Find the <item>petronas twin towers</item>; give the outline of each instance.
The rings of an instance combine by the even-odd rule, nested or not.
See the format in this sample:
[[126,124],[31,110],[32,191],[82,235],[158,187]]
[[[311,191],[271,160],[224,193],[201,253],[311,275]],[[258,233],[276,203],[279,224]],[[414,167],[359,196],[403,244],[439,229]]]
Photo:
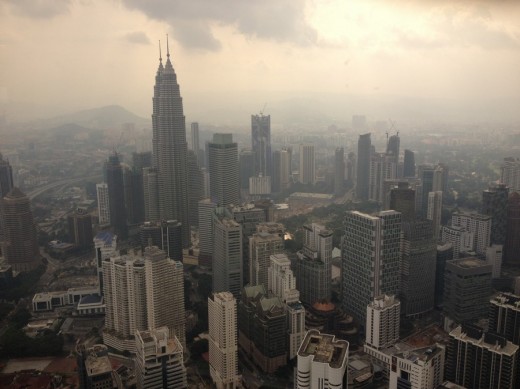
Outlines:
[[157,177],[158,210],[152,210],[163,220],[177,220],[182,223],[183,239],[183,246],[188,247],[190,243],[190,229],[188,215],[187,145],[186,138],[185,119],[179,85],[177,81],[177,77],[170,60],[170,54],[168,48],[166,64],[163,66],[161,55],[155,81],[153,103],[152,125],[153,129],[153,167],[156,171]]

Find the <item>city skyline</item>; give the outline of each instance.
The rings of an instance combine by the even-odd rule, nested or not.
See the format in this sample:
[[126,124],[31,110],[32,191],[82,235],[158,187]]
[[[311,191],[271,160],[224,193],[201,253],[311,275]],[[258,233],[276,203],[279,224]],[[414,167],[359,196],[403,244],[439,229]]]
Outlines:
[[[152,69],[159,54],[158,39],[165,43],[168,33],[175,67],[181,76],[188,121],[227,121],[230,112],[241,113],[245,124],[251,112],[259,112],[266,104],[275,121],[278,112],[286,109],[301,112],[312,106],[308,115],[324,112],[333,117],[346,113],[345,117],[361,112],[380,117],[393,111],[393,117],[434,118],[437,111],[447,119],[475,118],[501,120],[518,120],[518,112],[513,108],[520,98],[516,87],[519,83],[517,68],[520,60],[520,31],[516,22],[520,14],[520,5],[514,1],[490,2],[416,2],[401,0],[390,4],[375,0],[368,2],[310,1],[298,6],[286,1],[245,4],[225,12],[207,1],[170,4],[159,2],[148,4],[127,0],[119,2],[4,2],[0,8],[3,38],[0,50],[4,72],[0,79],[0,112],[9,121],[47,117],[116,103],[143,117],[150,118],[149,96],[150,74],[141,69]],[[39,58],[35,65],[24,63],[28,53]],[[110,15],[111,23],[100,22]]]

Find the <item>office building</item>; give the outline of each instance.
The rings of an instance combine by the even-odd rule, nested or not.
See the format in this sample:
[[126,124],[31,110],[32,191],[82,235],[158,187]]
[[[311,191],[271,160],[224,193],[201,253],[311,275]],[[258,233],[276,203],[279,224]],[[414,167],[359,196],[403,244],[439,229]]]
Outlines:
[[133,218],[132,223],[137,224],[145,221],[145,205],[144,192],[143,169],[152,167],[152,154],[149,150],[148,152],[134,152],[132,155],[132,190],[131,188],[132,196],[132,203],[131,205]]
[[456,226],[461,227],[473,235],[473,241],[471,247],[471,251],[475,251],[478,255],[485,255],[487,247],[490,247],[491,225],[491,217],[479,214],[474,214],[454,213],[452,216],[452,226]]
[[383,203],[387,194],[384,189],[385,181],[395,179],[397,178],[397,164],[394,157],[385,153],[373,153],[370,159],[369,182],[369,199],[378,202]]
[[398,134],[398,133],[395,135],[393,135],[388,138],[387,148],[386,149],[386,153],[394,158],[396,165],[399,159],[400,149],[400,138]]
[[199,231],[199,262],[208,263],[211,267],[211,259],[213,256],[213,212],[217,205],[209,199],[204,199],[199,201],[198,205]]
[[299,149],[299,181],[304,184],[315,184],[315,153],[314,144],[300,144]]
[[404,162],[403,173],[403,177],[416,177],[415,168],[415,156],[413,151],[406,149],[405,148],[404,155]]
[[217,389],[232,389],[240,387],[241,378],[238,374],[238,348],[237,325],[237,307],[236,300],[230,292],[221,292],[214,294],[208,298],[209,348],[209,355],[210,375]]
[[152,222],[146,222],[139,227],[139,236],[141,251],[144,252],[146,247],[151,246],[156,246],[160,249],[166,252],[167,256],[171,259],[182,262],[183,260],[182,235],[182,224],[175,220],[170,221]]
[[143,168],[143,191],[144,201],[145,221],[156,221],[160,220],[159,202],[158,185],[158,178],[157,169],[153,168]]
[[514,344],[520,345],[520,296],[510,293],[502,292],[491,298],[490,302],[489,319],[489,331],[501,335]]
[[292,148],[283,148],[280,150],[276,150],[273,154],[273,163],[272,186],[272,191],[275,193],[285,190],[289,188],[292,182]]
[[345,163],[344,148],[336,148],[334,158],[334,195],[339,196],[343,194],[345,185],[344,186],[345,176]]
[[445,348],[437,345],[418,349],[410,351],[399,352],[392,355],[392,363],[389,378],[389,389],[399,389],[403,388],[416,389],[438,389],[443,382],[445,358]]
[[369,200],[369,180],[370,176],[371,146],[371,134],[367,133],[359,136],[358,144],[357,161],[356,165],[357,167],[356,175],[357,179],[356,184],[356,198],[359,200]]
[[436,241],[433,235],[431,220],[418,220],[411,223],[402,223],[402,236],[401,251],[402,255],[400,280],[401,280],[399,296],[401,300],[403,314],[408,317],[420,315],[432,310],[434,306],[435,276],[436,262]]
[[508,204],[506,237],[504,249],[504,261],[508,264],[516,265],[520,264],[520,238],[519,240],[520,232],[520,192],[514,192],[509,195]]
[[221,206],[227,206],[231,204],[238,204],[240,194],[239,189],[238,151],[236,142],[234,143],[231,134],[220,134],[218,133],[213,135],[213,141],[208,143],[210,182],[210,195],[211,201]]
[[494,244],[486,248],[486,252],[485,256],[486,258],[486,262],[492,266],[492,279],[501,278],[501,272],[503,256],[503,246],[501,245]]
[[507,227],[507,212],[509,189],[505,184],[498,184],[498,185],[490,187],[482,192],[482,203],[481,214],[486,215],[491,217],[491,244],[495,244],[504,245],[505,243]]
[[435,285],[435,307],[441,307],[443,303],[444,286],[445,268],[447,261],[453,260],[453,247],[452,243],[443,243],[441,242],[437,244],[436,257]]
[[255,154],[252,150],[248,149],[240,150],[239,159],[239,172],[240,188],[249,190],[249,181],[250,177],[255,177]]
[[415,200],[416,193],[415,190],[411,188],[408,182],[398,182],[397,187],[392,188],[389,193],[389,203],[388,210],[394,210],[401,213],[403,222],[411,222],[416,219]]
[[297,280],[297,286],[300,293],[301,301],[307,306],[312,306],[315,302],[324,300],[329,301],[331,297],[331,277],[332,245],[332,231],[326,229],[322,226],[314,223],[312,225],[303,225],[304,235],[303,249],[297,252],[297,258],[295,267]]
[[510,188],[511,191],[520,191],[520,160],[512,158],[513,157],[504,158],[504,161],[501,167],[501,177],[500,182]]
[[249,238],[250,280],[250,285],[264,285],[267,289],[268,283],[268,269],[270,265],[270,259],[271,255],[283,253],[284,247],[284,242],[283,238],[276,234],[270,234],[266,232],[258,232],[249,237]]
[[82,250],[85,249],[91,249],[93,240],[92,223],[92,217],[85,209],[81,208],[77,208],[74,212],[67,217],[70,237],[75,246],[76,247]]
[[390,347],[396,343],[399,339],[401,303],[394,295],[382,295],[377,297],[367,306],[366,321],[366,344],[371,347],[378,349]]
[[190,126],[190,139],[191,137],[190,149],[196,153],[194,154],[198,156],[198,152],[200,148],[199,135],[199,123],[197,122],[192,122]]
[[336,340],[333,335],[323,334],[316,330],[309,330],[306,335],[298,351],[296,379],[295,388],[300,389],[322,388],[326,389],[339,388],[347,388],[347,380],[346,373],[348,361],[348,355],[349,343],[344,340]]
[[155,80],[153,103],[152,123],[153,137],[152,141],[153,153],[153,167],[157,172],[157,188],[159,204],[159,214],[160,220],[177,220],[182,224],[183,234],[183,247],[188,247],[190,243],[190,232],[188,198],[187,159],[187,148],[185,119],[179,85],[177,81],[177,76],[171,63],[169,51],[167,51],[167,60],[163,68],[161,57]]
[[446,262],[444,286],[444,300],[443,311],[446,318],[445,323],[446,329],[453,322],[457,324],[475,322],[482,318],[487,317],[489,300],[491,293],[491,286],[492,266],[481,260],[474,258],[463,258]]
[[293,359],[297,354],[298,349],[305,335],[305,310],[299,299],[299,292],[296,288],[296,280],[291,269],[291,262],[285,254],[276,254],[271,256],[270,260],[271,264],[268,270],[268,291],[281,299],[286,306],[287,318],[288,341],[289,351],[288,355],[289,359]]
[[449,170],[448,166],[440,163],[435,166],[433,174],[433,182],[432,191],[442,191],[445,196],[447,195],[448,191],[448,184]]
[[453,259],[458,259],[461,252],[468,252],[473,250],[474,235],[468,231],[463,227],[457,226],[443,226],[442,228],[441,241],[445,243],[451,243],[453,250]]
[[423,218],[427,218],[428,200],[428,196],[430,192],[434,191],[433,184],[434,186],[434,177],[435,167],[428,165],[421,165],[418,167],[419,177],[421,180],[421,189],[422,187],[420,202],[420,206],[417,210],[419,215]]
[[38,267],[41,263],[36,227],[31,209],[29,198],[16,187],[12,187],[14,188],[5,196],[0,201],[2,205],[0,209],[3,226],[3,233],[2,252],[5,259],[14,272],[26,272]]
[[357,158],[355,153],[351,152],[350,152],[347,157],[346,168],[346,179],[350,184],[354,184],[356,181],[356,160]]
[[116,374],[113,370],[108,355],[108,348],[104,345],[96,344],[91,347],[87,348],[83,345],[78,346],[77,353],[77,364],[79,380],[79,385],[80,389],[92,389],[113,388],[115,383],[113,378]]
[[117,249],[117,236],[113,235],[110,231],[102,231],[95,236],[93,240],[95,249],[98,283],[99,294],[103,295],[104,291],[103,282],[103,269],[102,264],[104,260],[109,258],[118,254]]
[[110,214],[110,224],[114,229],[114,231],[120,238],[125,239],[128,233],[127,226],[127,217],[124,188],[123,169],[118,154],[114,153],[113,155],[109,156],[108,160],[105,164],[105,172],[108,189],[109,206]]
[[454,383],[467,388],[481,389],[496,388],[516,388],[518,383],[518,375],[517,371],[519,346],[515,345],[499,335],[483,331],[480,327],[472,325],[461,325],[452,330],[449,335],[450,339],[447,348],[445,378]]
[[258,199],[259,198],[265,197],[271,194],[271,176],[256,176],[249,178],[249,195],[254,198]]
[[260,115],[251,115],[251,128],[252,148],[255,158],[255,175],[271,176],[272,172],[272,163],[271,138],[270,115],[265,116],[261,112]]
[[204,198],[203,189],[203,176],[196,154],[190,149],[187,154],[188,183],[188,203],[189,211],[188,215],[191,226],[198,226],[198,202]]
[[264,373],[271,374],[275,372],[279,367],[287,365],[287,318],[284,305],[279,297],[274,297],[268,298],[265,289],[263,285],[256,286],[247,286],[243,288],[240,301],[238,305],[238,316],[239,346],[242,350]]
[[442,201],[443,191],[435,191],[428,194],[428,198],[427,219],[432,221],[433,234],[435,239],[438,240],[440,236],[441,227],[442,205]]
[[230,217],[222,207],[217,207],[213,214],[213,292],[231,292],[237,298],[239,298],[243,283],[243,268],[242,255],[243,251],[242,240],[242,226]]
[[134,358],[135,370],[138,389],[161,389],[166,388],[179,389],[188,387],[186,369],[184,365],[183,348],[178,339],[174,336],[170,335],[167,327],[162,327],[151,330],[141,331],[136,332],[136,354]]
[[370,215],[355,211],[346,213],[345,222],[345,233],[343,242],[343,267],[342,271],[343,289],[343,309],[352,314],[360,323],[364,324],[366,320],[366,307],[376,297],[383,294],[392,295],[397,295],[399,291],[401,254],[400,246],[401,226],[401,213],[394,211],[384,211],[374,215]]
[[101,226],[105,226],[110,225],[110,209],[109,204],[108,185],[105,183],[96,184],[97,197],[98,209],[98,224]]
[[14,186],[13,173],[12,168],[8,160],[4,158],[0,152],[0,199],[4,197],[11,191]]

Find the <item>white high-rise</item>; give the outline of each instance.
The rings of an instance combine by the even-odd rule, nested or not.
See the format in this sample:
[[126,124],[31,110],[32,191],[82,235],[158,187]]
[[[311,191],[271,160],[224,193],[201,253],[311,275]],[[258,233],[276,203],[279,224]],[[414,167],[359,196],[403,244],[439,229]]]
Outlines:
[[97,196],[99,225],[110,225],[110,210],[109,206],[108,185],[105,183],[101,183],[96,185]]
[[241,378],[238,374],[238,356],[237,333],[237,307],[236,300],[230,292],[222,292],[214,294],[208,298],[209,343],[209,353],[210,373],[213,381],[218,389],[232,389],[240,387]]
[[299,149],[299,181],[304,184],[315,184],[315,150],[313,144],[300,144]]
[[491,237],[491,217],[486,215],[478,214],[472,214],[456,213],[452,215],[452,226],[459,226],[464,228],[473,235],[473,245],[472,250],[481,255],[485,255],[487,247],[490,247]]
[[137,389],[161,389],[165,388],[180,389],[187,387],[187,378],[186,369],[183,363],[183,348],[177,337],[171,337],[167,327],[162,327],[154,330],[140,331],[136,332],[136,354],[134,358],[137,384]]
[[271,234],[264,232],[258,232],[249,237],[250,282],[251,285],[256,285],[263,284],[267,289],[268,281],[268,269],[270,265],[270,257],[274,254],[282,253],[284,248],[284,240],[276,234]]
[[396,343],[399,339],[400,317],[400,301],[393,296],[382,295],[375,298],[367,307],[366,330],[366,344],[371,347],[378,349],[389,347]]

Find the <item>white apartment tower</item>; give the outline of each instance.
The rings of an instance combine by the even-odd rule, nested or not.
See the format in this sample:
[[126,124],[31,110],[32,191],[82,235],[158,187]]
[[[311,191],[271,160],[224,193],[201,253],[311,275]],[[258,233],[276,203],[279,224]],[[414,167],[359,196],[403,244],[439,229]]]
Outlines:
[[291,262],[285,254],[274,254],[270,258],[271,265],[268,270],[268,279],[269,277],[268,288],[269,292],[278,297],[286,304],[287,318],[287,325],[289,341],[289,359],[293,359],[297,355],[298,349],[304,338],[305,334],[305,310],[299,299],[299,292],[296,288],[296,280],[291,269]]
[[485,255],[487,247],[490,247],[491,237],[491,217],[486,215],[476,214],[470,214],[456,213],[452,215],[452,226],[458,226],[464,228],[473,235],[473,245],[472,250],[481,255]]
[[371,347],[378,349],[389,347],[396,343],[399,339],[400,317],[400,301],[394,296],[382,295],[375,298],[367,307],[366,330],[366,344]]
[[241,378],[238,374],[238,356],[237,333],[237,307],[236,300],[230,292],[222,292],[214,294],[208,298],[209,340],[209,353],[210,373],[214,383],[218,389],[234,389],[240,387]]
[[313,144],[300,144],[299,149],[299,181],[304,184],[315,184],[315,152]]
[[307,333],[298,351],[297,368],[297,374],[295,386],[296,389],[312,389],[316,388],[325,389],[338,389],[347,388],[347,380],[345,374],[348,362],[348,353],[349,343],[344,340],[336,340],[333,335],[323,334],[316,330],[310,330]]
[[389,385],[389,389],[398,389],[402,388],[419,389],[436,389],[443,383],[445,356],[445,351],[444,347],[436,346],[429,347],[395,354],[391,355],[392,361],[392,367],[390,370]]
[[262,284],[267,290],[268,282],[268,269],[270,265],[270,259],[271,255],[282,253],[284,249],[284,243],[283,238],[276,234],[271,234],[264,232],[258,232],[249,237],[250,283],[253,286]]
[[108,187],[107,183],[96,184],[97,197],[98,207],[98,221],[99,225],[110,225],[110,212],[108,192]]
[[183,363],[183,349],[181,344],[176,337],[170,337],[169,331],[167,327],[162,327],[154,330],[140,331],[136,331],[136,354],[134,359],[135,363],[137,384],[137,389],[180,389],[188,387],[186,369]]

